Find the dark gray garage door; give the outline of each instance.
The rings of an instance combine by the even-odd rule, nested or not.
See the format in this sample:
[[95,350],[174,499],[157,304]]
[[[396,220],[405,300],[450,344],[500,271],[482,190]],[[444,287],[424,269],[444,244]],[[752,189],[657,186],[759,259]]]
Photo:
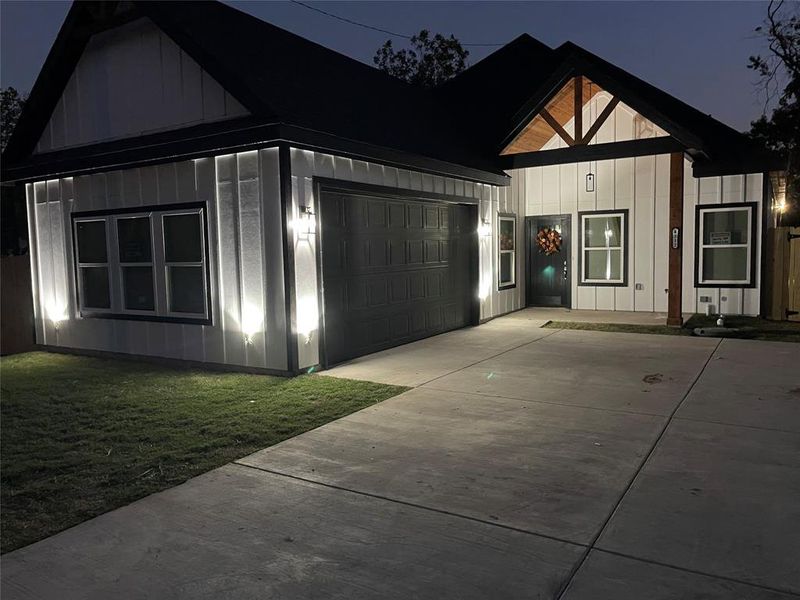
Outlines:
[[477,258],[474,207],[440,202],[376,196],[336,191],[323,191],[321,195],[322,257],[325,337],[325,363],[331,364],[471,324],[476,293],[474,278],[477,273]]

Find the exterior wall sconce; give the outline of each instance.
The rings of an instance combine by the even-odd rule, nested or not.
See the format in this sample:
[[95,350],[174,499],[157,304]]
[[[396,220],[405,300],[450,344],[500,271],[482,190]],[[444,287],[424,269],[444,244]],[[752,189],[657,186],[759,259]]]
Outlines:
[[308,239],[308,237],[316,233],[316,216],[311,206],[299,206],[299,217],[295,225],[297,230],[298,236],[302,239]]
[[491,224],[487,219],[483,219],[479,225],[477,231],[480,237],[487,237],[491,236]]
[[586,184],[585,188],[586,192],[595,192],[595,175],[590,172],[586,174]]

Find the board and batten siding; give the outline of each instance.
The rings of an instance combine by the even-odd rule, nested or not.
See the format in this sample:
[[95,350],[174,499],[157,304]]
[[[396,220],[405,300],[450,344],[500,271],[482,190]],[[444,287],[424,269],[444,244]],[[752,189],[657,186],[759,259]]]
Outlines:
[[[287,342],[285,313],[278,150],[274,148],[146,167],[30,183],[26,187],[28,205],[36,342],[50,346],[131,354],[286,371],[287,367]],[[75,212],[185,203],[205,201],[209,252],[212,324],[207,325],[81,317],[76,300],[71,214]],[[241,329],[244,319],[256,330],[247,344]],[[51,316],[65,314],[67,318],[56,325]]]
[[[491,223],[493,234],[479,239],[480,319],[484,320],[521,308],[524,294],[522,247],[523,207],[519,203],[520,195],[512,196],[510,187],[501,187],[413,171],[313,151],[291,148],[292,220],[298,219],[300,206],[309,206],[318,214],[314,193],[313,178],[320,177],[401,189],[435,193],[478,200],[479,219],[485,219]],[[298,334],[298,352],[299,368],[307,368],[318,364],[320,359],[318,327],[319,319],[316,240],[311,236],[301,238],[294,231],[295,276]],[[497,216],[498,212],[517,214],[518,241],[516,287],[508,290],[497,290]]]
[[141,135],[246,115],[248,111],[149,19],[142,19],[93,36],[87,45],[36,147],[36,152],[41,153],[65,148]]
[[[667,312],[669,228],[669,154],[659,155],[521,169],[512,173],[513,178],[522,180],[526,211],[528,216],[570,214],[572,221],[572,309]],[[753,250],[758,258],[760,249],[763,177],[760,173],[696,179],[691,175],[691,164],[686,160],[684,184],[684,219],[682,235],[683,261],[683,281],[682,312],[705,312],[709,303],[715,313],[757,315],[760,307],[760,288],[694,288],[695,232],[695,207],[699,204],[720,204],[745,201],[758,203],[759,209],[754,216],[758,221],[757,242]],[[628,285],[623,287],[579,286],[579,212],[628,208]],[[595,192],[585,192],[585,174],[595,173]],[[759,280],[760,261],[756,261],[755,282]],[[702,296],[710,296],[711,302],[700,302]]]

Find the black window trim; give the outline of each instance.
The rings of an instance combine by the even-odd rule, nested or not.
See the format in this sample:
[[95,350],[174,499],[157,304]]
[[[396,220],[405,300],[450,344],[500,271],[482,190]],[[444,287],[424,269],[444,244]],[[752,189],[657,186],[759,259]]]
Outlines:
[[[578,212],[578,256],[577,285],[580,287],[628,287],[629,253],[629,209],[625,208],[619,209],[610,209]],[[622,268],[622,282],[597,282],[593,281],[583,282],[584,242],[583,235],[584,231],[583,224],[583,216],[596,216],[605,214],[610,215],[623,214],[623,222],[622,233],[623,237]]]
[[[78,315],[82,318],[94,318],[184,324],[213,325],[213,306],[211,296],[211,282],[208,211],[207,202],[194,202],[139,206],[131,207],[74,212],[70,214],[71,219],[73,254],[75,258],[73,262],[75,282],[76,308]],[[203,247],[205,261],[206,305],[206,317],[183,317],[145,314],[122,313],[101,309],[81,309],[79,273],[77,255],[77,230],[75,226],[76,221],[90,219],[94,217],[103,218],[111,216],[132,215],[155,212],[158,217],[171,211],[191,211],[200,210],[202,223]],[[106,219],[107,245],[107,252],[119,250],[111,247],[108,235],[108,222]],[[109,288],[113,285],[113,275],[109,270]]]
[[[517,288],[517,266],[518,244],[517,219],[517,215],[513,213],[497,212],[497,241],[495,250],[497,254],[497,290],[500,291]],[[514,248],[512,252],[513,259],[512,270],[513,281],[505,284],[501,282],[501,259],[502,252],[500,248],[500,225],[502,219],[512,220],[514,225],[513,229],[514,233]]]
[[[758,246],[760,242],[757,236],[759,202],[749,201],[744,202],[705,204],[699,204],[695,206],[694,273],[694,288],[723,289],[749,289],[758,287],[756,275],[756,256],[758,252]],[[749,258],[750,266],[750,274],[748,283],[700,283],[700,250],[701,214],[703,210],[712,209],[726,209],[747,208],[751,209],[750,222],[750,254]]]

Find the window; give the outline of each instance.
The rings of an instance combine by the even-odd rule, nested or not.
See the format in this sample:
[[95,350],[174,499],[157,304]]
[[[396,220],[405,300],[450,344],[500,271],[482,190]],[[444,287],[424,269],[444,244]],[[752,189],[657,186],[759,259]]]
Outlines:
[[206,309],[206,280],[205,276],[202,216],[199,211],[188,213],[163,215],[164,249],[169,312],[181,314],[204,314]]
[[749,287],[753,285],[754,260],[753,245],[755,221],[754,217],[755,203],[737,203],[725,205],[702,205],[697,207],[696,232],[697,241],[695,285],[699,286],[740,287]]
[[499,256],[498,261],[499,265],[498,274],[498,289],[506,289],[515,287],[516,283],[515,279],[516,263],[516,217],[512,215],[499,215],[498,248]]
[[611,211],[584,212],[579,213],[580,227],[580,255],[581,259],[580,274],[580,285],[589,285],[625,286],[627,282],[627,258],[626,251],[628,210]]
[[81,316],[92,316],[209,323],[210,311],[205,218],[203,204],[192,204],[170,207],[138,208],[134,211],[102,211],[73,215],[76,251],[76,265]]
[[99,220],[78,220],[75,224],[76,258],[77,268],[77,287],[81,306],[97,310],[107,310],[111,308],[109,285],[109,269],[108,265],[106,220]]

